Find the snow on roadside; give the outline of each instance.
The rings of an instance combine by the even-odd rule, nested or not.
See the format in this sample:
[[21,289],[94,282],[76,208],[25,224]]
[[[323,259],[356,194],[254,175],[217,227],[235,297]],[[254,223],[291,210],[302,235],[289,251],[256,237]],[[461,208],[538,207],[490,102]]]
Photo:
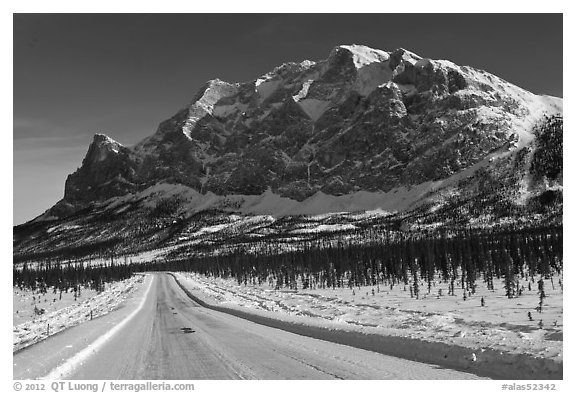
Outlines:
[[[120,306],[136,288],[144,282],[144,275],[136,275],[128,279],[108,284],[103,292],[87,298],[87,299],[39,316],[35,319],[13,326],[13,352],[15,352],[45,339],[61,331],[89,320],[91,311],[93,319],[102,316],[112,311]],[[82,296],[85,298],[86,294]]]
[[[563,356],[563,329],[562,292],[557,283],[553,289],[546,283],[546,296],[544,310],[541,314],[533,310],[538,304],[538,295],[533,283],[531,292],[527,290],[528,282],[520,282],[526,288],[520,297],[508,300],[499,287],[493,292],[479,286],[476,294],[466,300],[462,299],[462,290],[455,289],[457,296],[447,296],[449,285],[438,282],[429,295],[423,285],[421,291],[426,294],[417,300],[410,297],[410,293],[404,290],[404,285],[375,288],[374,295],[370,287],[350,289],[275,290],[267,285],[240,285],[232,279],[211,278],[191,273],[177,273],[177,278],[195,296],[209,304],[275,319],[289,323],[324,328],[334,331],[356,332],[363,335],[404,338],[418,341],[425,345],[436,343],[454,350],[449,356],[466,357],[456,362],[468,362],[467,367],[490,369],[496,374],[505,372],[497,369],[504,364],[510,365],[510,378],[524,378],[531,375],[553,377],[561,375]],[[534,321],[528,321],[528,310],[532,314]],[[480,303],[482,296],[487,304],[483,308]],[[542,330],[538,326],[541,319],[543,324]]]
[[97,291],[89,288],[82,287],[79,297],[74,301],[75,295],[71,287],[68,291],[64,291],[61,293],[57,290],[55,294],[53,287],[47,290],[47,293],[43,294],[38,289],[34,291],[27,289],[20,289],[17,287],[13,287],[13,326],[19,325],[25,322],[34,320],[38,317],[35,312],[35,308],[43,310],[47,314],[60,310],[74,304],[79,304],[85,299],[91,298],[97,294]]

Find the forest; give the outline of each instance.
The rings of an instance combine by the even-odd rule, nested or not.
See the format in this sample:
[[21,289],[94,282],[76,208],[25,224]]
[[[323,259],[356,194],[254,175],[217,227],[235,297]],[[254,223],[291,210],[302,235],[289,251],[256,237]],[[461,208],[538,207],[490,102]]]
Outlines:
[[251,250],[236,248],[226,253],[135,263],[113,260],[103,265],[93,266],[88,262],[46,262],[30,267],[26,263],[13,269],[13,286],[43,290],[74,288],[82,286],[100,289],[104,283],[127,278],[136,272],[163,271],[195,272],[209,276],[234,279],[241,285],[252,284],[269,285],[277,289],[297,289],[373,287],[402,285],[408,286],[413,297],[418,298],[423,291],[430,293],[433,281],[438,279],[449,284],[449,295],[454,295],[456,288],[464,290],[464,296],[474,294],[478,282],[483,282],[489,290],[503,284],[509,299],[520,295],[523,289],[518,286],[519,278],[530,278],[532,283],[542,286],[542,281],[563,273],[562,226],[499,231],[492,229],[469,229],[458,232],[430,233],[410,233],[387,231],[365,242],[351,241],[342,236],[336,240],[307,242],[298,249],[279,252],[276,242]]

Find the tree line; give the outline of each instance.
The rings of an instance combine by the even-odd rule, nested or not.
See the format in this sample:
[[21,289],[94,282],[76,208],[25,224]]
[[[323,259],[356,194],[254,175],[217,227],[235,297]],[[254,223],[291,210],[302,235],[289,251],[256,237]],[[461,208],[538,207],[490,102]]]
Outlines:
[[[350,288],[368,286],[407,286],[417,299],[424,289],[429,292],[435,280],[448,281],[451,295],[458,288],[473,294],[479,279],[490,289],[494,289],[496,280],[503,281],[509,298],[519,295],[519,278],[546,279],[563,271],[562,226],[547,227],[500,231],[489,229],[471,229],[454,232],[426,232],[422,233],[387,231],[362,243],[355,239],[347,240],[343,237],[327,242],[305,242],[297,249],[279,248],[275,242],[254,249],[234,248],[225,253],[182,256],[178,258],[157,260],[141,263],[131,263],[128,259],[97,265],[86,262],[44,262],[34,265],[25,263],[13,268],[13,285],[22,288],[73,288],[80,285],[101,289],[104,283],[128,278],[136,272],[157,271],[177,271],[198,273],[211,277],[232,278],[240,284],[267,284],[277,289]],[[421,288],[422,283],[428,287]]]

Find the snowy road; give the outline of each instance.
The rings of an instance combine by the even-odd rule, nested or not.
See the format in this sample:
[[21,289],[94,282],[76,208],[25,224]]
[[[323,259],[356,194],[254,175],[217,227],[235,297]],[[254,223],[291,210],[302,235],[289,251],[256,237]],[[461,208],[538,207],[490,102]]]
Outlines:
[[160,273],[149,276],[143,288],[122,308],[105,316],[73,328],[15,354],[14,359],[14,379],[42,378],[48,376],[66,379],[325,379],[468,379],[476,376],[431,365],[390,357],[372,352],[310,338],[257,324],[226,314],[204,308],[192,301],[179,287],[172,276]]

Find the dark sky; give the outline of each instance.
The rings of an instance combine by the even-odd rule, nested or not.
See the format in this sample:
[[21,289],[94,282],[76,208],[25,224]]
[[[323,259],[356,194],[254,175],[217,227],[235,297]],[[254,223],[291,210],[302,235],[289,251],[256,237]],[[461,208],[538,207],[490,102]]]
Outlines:
[[361,44],[389,51],[403,46],[423,57],[450,60],[458,64],[484,69],[535,93],[562,96],[562,14],[556,14],[280,14],[273,15],[257,14],[115,14],[14,14],[14,224],[22,223],[41,213],[62,197],[65,177],[79,166],[94,133],[102,131],[123,144],[131,145],[154,132],[159,122],[169,117],[189,102],[198,88],[207,80],[217,78],[232,82],[252,80],[283,62],[324,59],[337,44]]

